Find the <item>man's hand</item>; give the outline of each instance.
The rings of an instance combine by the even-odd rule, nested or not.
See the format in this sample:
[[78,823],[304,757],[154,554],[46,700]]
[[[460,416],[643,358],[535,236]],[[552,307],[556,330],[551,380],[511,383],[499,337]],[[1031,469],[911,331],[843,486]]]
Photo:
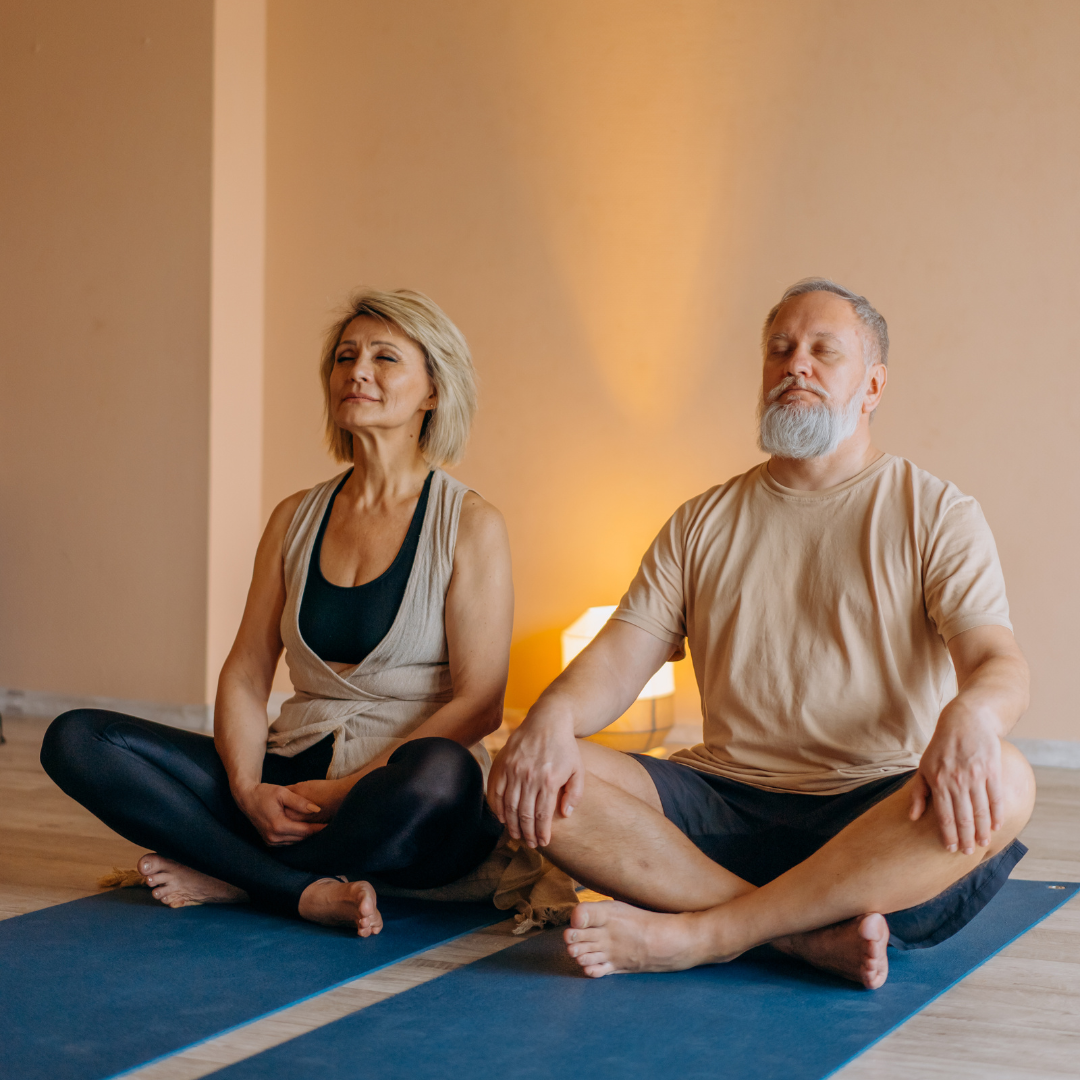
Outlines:
[[955,699],[943,712],[934,736],[922,756],[918,771],[912,782],[910,820],[919,820],[931,800],[942,841],[947,850],[973,854],[976,844],[984,848],[990,844],[991,833],[1001,827],[1004,809],[1001,788],[1001,743],[992,726],[964,712]]
[[934,735],[923,754],[916,777],[912,780],[911,820],[919,820],[931,800],[945,849],[973,854],[976,846],[988,847],[993,832],[1002,826],[1004,811],[1001,782],[1001,741],[1028,706],[1028,666],[1010,631],[1002,626],[989,625],[973,628],[951,638],[948,646],[957,675],[959,694],[942,710]]
[[540,705],[534,709],[524,723],[513,733],[495,761],[488,781],[488,802],[514,839],[523,839],[530,848],[547,846],[551,839],[551,826],[555,812],[569,817],[584,791],[584,768],[572,725]]
[[622,714],[664,662],[682,654],[674,646],[627,622],[611,619],[538,700],[496,759],[488,781],[488,802],[514,839],[523,839],[530,848],[550,844],[552,822],[556,813],[568,818],[583,795],[585,773],[576,737],[595,733]]
[[308,798],[285,787],[264,783],[260,783],[235,796],[237,803],[267,844],[273,846],[296,843],[321,830],[326,826],[314,820],[314,816],[320,814],[322,808]]

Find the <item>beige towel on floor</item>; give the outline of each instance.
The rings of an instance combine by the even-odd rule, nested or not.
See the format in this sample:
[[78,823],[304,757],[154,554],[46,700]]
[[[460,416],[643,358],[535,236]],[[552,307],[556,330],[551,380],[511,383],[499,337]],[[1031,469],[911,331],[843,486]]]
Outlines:
[[521,934],[534,927],[566,924],[578,901],[572,879],[536,851],[513,839],[504,831],[499,843],[486,860],[464,877],[445,886],[423,890],[402,889],[372,878],[377,894],[447,901],[481,901],[490,899],[499,910],[517,910],[515,934]]

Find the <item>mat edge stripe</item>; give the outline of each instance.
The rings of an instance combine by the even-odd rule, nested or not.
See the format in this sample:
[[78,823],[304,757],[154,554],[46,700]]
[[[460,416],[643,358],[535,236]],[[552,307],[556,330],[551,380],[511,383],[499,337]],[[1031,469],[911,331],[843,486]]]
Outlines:
[[[430,950],[452,942],[506,920],[500,919],[493,923],[485,923],[437,941],[400,957],[354,975],[253,1018],[217,1032],[154,1058],[149,1059],[116,1073],[105,1076],[100,1080],[119,1080],[139,1070],[173,1058],[185,1052],[274,1016],[289,1009],[395,965],[414,958]],[[250,1057],[265,1051],[257,1051]],[[499,912],[510,918],[510,914]]]
[[1043,922],[1071,900],[1080,895],[1080,882],[1045,881],[1038,884],[1045,884],[1048,888],[1055,885],[1073,886],[1073,891],[1048,911],[996,949],[978,963],[930,998],[917,1009],[899,1021],[839,1065],[821,1076],[819,1080],[828,1080],[846,1066],[860,1057],[876,1045],[923,1011],[931,1004],[998,955],[1005,949]]

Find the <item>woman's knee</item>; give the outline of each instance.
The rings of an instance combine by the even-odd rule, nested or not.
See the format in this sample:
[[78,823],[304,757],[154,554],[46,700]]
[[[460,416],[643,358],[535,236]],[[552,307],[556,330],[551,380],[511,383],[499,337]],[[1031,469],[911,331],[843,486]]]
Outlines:
[[42,766],[48,775],[55,780],[58,776],[81,764],[85,767],[90,746],[113,714],[93,709],[77,709],[62,714],[53,720],[46,731],[42,744],[40,759]]
[[479,764],[469,750],[451,739],[430,737],[407,742],[397,749],[389,760],[389,764],[403,767],[407,772],[401,783],[419,800],[449,807],[481,798],[483,793],[483,777]]

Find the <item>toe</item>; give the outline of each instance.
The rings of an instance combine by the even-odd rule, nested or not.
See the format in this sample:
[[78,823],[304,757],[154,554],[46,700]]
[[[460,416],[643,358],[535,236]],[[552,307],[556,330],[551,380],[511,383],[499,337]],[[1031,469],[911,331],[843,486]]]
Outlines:
[[608,958],[604,952],[591,952],[579,955],[575,957],[578,964],[584,968],[596,967],[601,966],[608,962]]
[[882,914],[872,913],[863,917],[858,924],[858,930],[859,936],[868,942],[877,943],[883,941],[887,942],[889,934],[887,922]]
[[591,978],[599,978],[614,972],[616,968],[609,962],[589,966],[583,969],[585,975]]
[[600,936],[595,934],[585,935],[578,934],[573,940],[573,943],[567,942],[567,953],[573,957],[577,957],[587,952],[595,952],[599,947]]
[[[570,928],[583,928],[589,925],[588,919],[587,904],[579,904],[571,910],[570,921]],[[571,930],[566,931],[569,934]]]
[[606,922],[607,909],[611,907],[611,901],[580,903],[573,911],[571,915],[571,927],[577,929],[601,926]]

